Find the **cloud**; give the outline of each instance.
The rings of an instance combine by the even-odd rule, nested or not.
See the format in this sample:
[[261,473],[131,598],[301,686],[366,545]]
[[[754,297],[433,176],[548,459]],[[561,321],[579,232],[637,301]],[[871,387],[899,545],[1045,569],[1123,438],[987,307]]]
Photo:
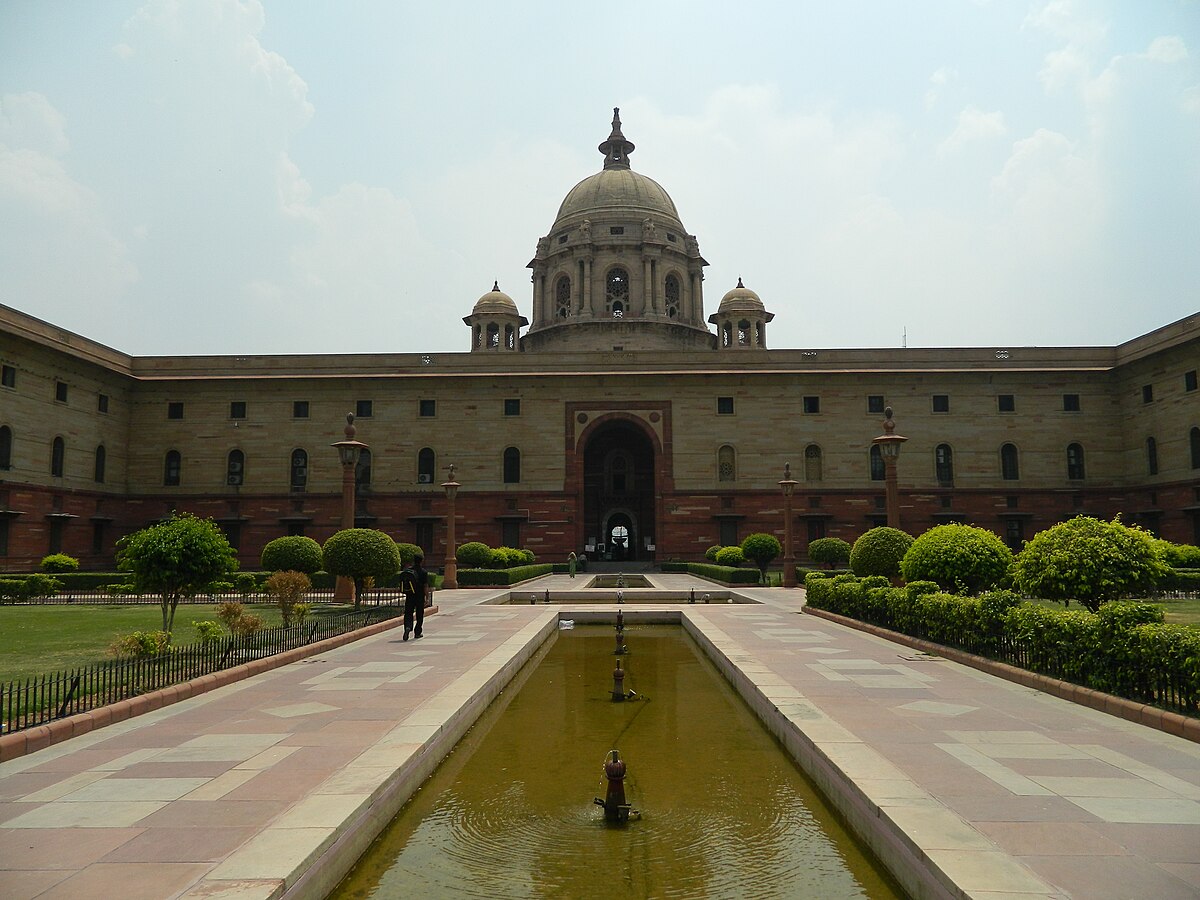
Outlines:
[[958,154],[966,145],[979,141],[984,141],[1005,136],[1007,132],[1004,116],[1001,111],[985,112],[973,106],[968,106],[960,112],[955,130],[938,146],[937,155],[943,158]]
[[70,147],[66,134],[66,119],[43,94],[35,92],[0,95],[0,144],[14,150],[30,150],[53,157],[62,157]]
[[940,67],[929,78],[929,87],[924,96],[924,105],[927,110],[932,110],[940,100],[946,86],[958,79],[958,73],[956,69],[945,67]]

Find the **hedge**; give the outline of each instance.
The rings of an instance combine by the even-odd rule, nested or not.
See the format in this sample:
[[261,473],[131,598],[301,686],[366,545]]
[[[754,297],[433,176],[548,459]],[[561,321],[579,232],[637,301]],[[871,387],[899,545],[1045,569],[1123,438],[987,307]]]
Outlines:
[[457,572],[457,580],[460,587],[489,586],[503,586],[517,583],[551,573],[555,569],[555,564],[543,563],[503,569],[484,569],[478,568],[462,569]]
[[748,568],[732,567],[706,563],[687,563],[685,571],[690,574],[727,584],[758,584],[760,580],[760,574],[757,568],[752,569]]

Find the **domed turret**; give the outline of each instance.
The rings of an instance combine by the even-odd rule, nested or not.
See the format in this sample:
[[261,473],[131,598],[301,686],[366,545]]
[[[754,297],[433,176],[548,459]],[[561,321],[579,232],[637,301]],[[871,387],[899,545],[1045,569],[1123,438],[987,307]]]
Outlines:
[[766,349],[766,325],[774,319],[774,314],[766,311],[763,302],[753,290],[746,288],[739,276],[737,286],[726,293],[720,302],[717,312],[709,317],[709,321],[717,326],[718,336],[718,347],[723,350],[730,349]]
[[494,282],[492,290],[482,295],[475,304],[471,315],[463,318],[464,323],[472,328],[472,351],[495,350],[516,351],[520,349],[520,328],[528,324],[528,320],[521,315],[513,299],[499,289],[498,282]]

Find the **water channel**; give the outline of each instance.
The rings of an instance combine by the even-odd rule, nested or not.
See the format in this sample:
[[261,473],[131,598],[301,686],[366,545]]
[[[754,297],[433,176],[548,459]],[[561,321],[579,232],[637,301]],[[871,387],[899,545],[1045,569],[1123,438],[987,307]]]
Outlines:
[[[666,626],[627,627],[624,689],[636,692],[627,702],[613,702],[614,632],[610,626],[585,626],[560,632],[554,644],[530,662],[393,821],[333,894],[333,898],[440,896],[493,898],[582,897],[629,898],[666,897],[894,898],[903,894],[840,824],[812,786],[680,627]],[[605,797],[601,763],[614,747],[627,763],[626,792],[641,818],[622,826],[608,825],[592,797]]]

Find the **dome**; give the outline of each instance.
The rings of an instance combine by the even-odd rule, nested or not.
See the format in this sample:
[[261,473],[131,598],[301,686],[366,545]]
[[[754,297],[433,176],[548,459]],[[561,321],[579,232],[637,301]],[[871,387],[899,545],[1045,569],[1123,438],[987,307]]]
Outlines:
[[764,304],[756,293],[752,289],[745,288],[740,277],[737,286],[724,295],[719,305],[717,315],[735,311],[741,312],[748,311],[765,312]]
[[490,291],[481,296],[474,306],[472,315],[507,315],[518,316],[519,312],[515,303],[511,297],[499,290],[497,281]]
[[610,168],[601,171],[581,181],[569,192],[561,205],[556,220],[556,224],[571,215],[600,210],[631,210],[641,214],[655,213],[667,217],[675,222],[679,222],[678,212],[673,201],[664,188],[652,179],[630,169]]

